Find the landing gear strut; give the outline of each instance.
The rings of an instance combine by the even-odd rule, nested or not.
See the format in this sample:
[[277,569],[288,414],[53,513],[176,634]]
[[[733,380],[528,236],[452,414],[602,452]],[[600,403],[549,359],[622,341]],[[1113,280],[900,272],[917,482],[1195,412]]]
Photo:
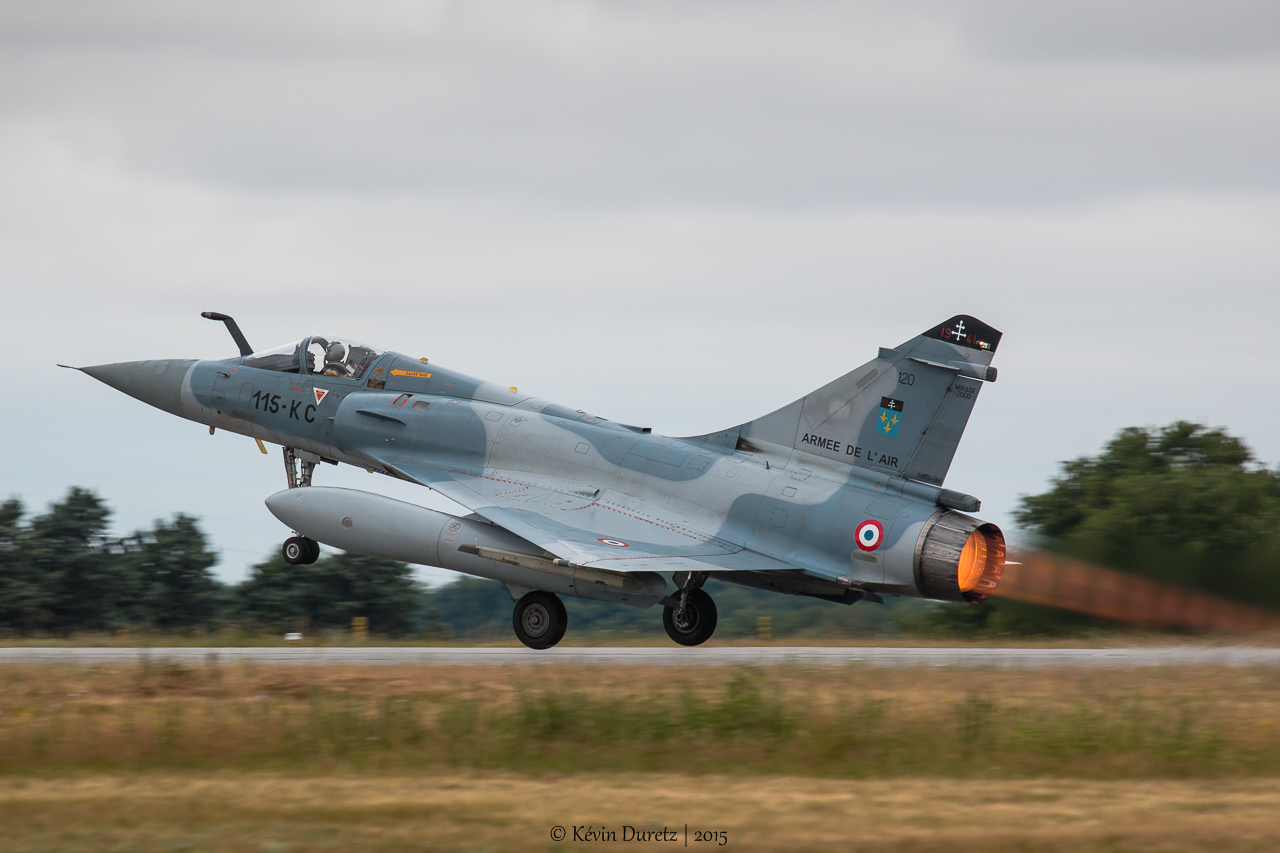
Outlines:
[[[288,484],[288,488],[309,487],[312,482],[312,478],[316,462],[314,458],[308,459],[314,454],[304,453],[299,455],[294,448],[284,447],[283,454]],[[299,461],[301,468],[299,472]]]
[[664,607],[663,620],[664,627],[670,638],[677,643],[686,646],[695,646],[706,642],[713,634],[717,624],[717,610],[712,597],[701,588],[709,574],[705,572],[678,572],[672,578],[680,588],[679,595],[675,597],[675,605],[669,604]]
[[[316,462],[308,457],[313,455],[305,453],[301,456],[292,448],[286,446],[282,449],[289,488],[310,487]],[[319,543],[312,539],[295,534],[284,542],[281,551],[282,557],[289,565],[307,565],[315,563],[320,554]]]
[[563,602],[556,596],[545,591],[535,590],[526,594],[517,602],[513,615],[513,627],[516,635],[521,642],[530,648],[540,650],[553,647],[562,639],[567,629],[567,615]]

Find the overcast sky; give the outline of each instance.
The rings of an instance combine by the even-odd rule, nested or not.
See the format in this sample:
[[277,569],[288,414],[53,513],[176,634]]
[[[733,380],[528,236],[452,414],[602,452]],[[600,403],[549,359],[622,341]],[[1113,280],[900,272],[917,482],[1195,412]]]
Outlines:
[[[252,441],[170,417],[55,364],[234,355],[232,339],[199,311],[232,313],[257,349],[316,333],[347,334],[607,417],[681,436],[726,427],[771,411],[956,313],[971,313],[1003,331],[998,382],[984,389],[946,484],[984,499],[983,516],[1010,529],[1018,495],[1042,490],[1062,459],[1095,452],[1119,428],[1189,419],[1229,428],[1270,465],[1280,460],[1276,394],[1280,367],[1280,5],[1273,2],[657,3],[20,2],[0,1],[0,458],[0,497],[18,495],[36,512],[77,484],[94,489],[112,505],[121,534],[181,510],[200,517],[221,557],[220,575],[238,581],[288,535],[261,502],[285,483],[279,455],[261,456]],[[317,479],[450,508],[425,490],[326,465]]]

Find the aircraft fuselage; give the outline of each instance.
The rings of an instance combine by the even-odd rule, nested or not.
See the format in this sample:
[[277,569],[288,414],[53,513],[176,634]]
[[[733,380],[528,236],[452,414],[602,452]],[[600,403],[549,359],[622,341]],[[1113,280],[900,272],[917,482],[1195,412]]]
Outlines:
[[[452,517],[344,490],[300,488],[267,501],[273,512],[305,535],[329,544],[498,578],[515,591],[537,589],[646,606],[673,602],[656,570],[664,566],[620,538],[599,537],[576,559],[570,536],[561,554],[520,538],[525,516],[554,543],[556,519],[585,518],[588,511],[622,523],[627,517],[676,542],[705,543],[705,551],[671,549],[672,567],[710,565],[724,581],[848,603],[887,594],[981,601],[998,580],[1004,545],[998,529],[955,511],[977,509],[977,500],[923,481],[931,464],[944,474],[979,385],[996,377],[986,362],[938,361],[957,351],[933,330],[906,353],[884,349],[859,378],[852,374],[764,419],[703,437],[673,438],[614,422],[393,352],[349,345],[349,364],[318,364],[308,345],[321,352],[331,340],[317,337],[261,354],[211,361],[146,361],[83,368],[94,377],[158,408],[205,425],[283,446],[305,459],[349,464],[443,490],[445,483],[482,483],[484,495],[502,510],[497,533],[488,521]],[[339,509],[358,505],[366,518],[397,517],[399,525],[359,525]],[[917,395],[931,394],[926,406],[910,397],[919,372]],[[899,430],[911,427],[919,433],[896,442]],[[932,421],[910,421],[923,410],[932,410]],[[964,558],[976,540],[982,556]],[[927,472],[906,477],[908,464]]]

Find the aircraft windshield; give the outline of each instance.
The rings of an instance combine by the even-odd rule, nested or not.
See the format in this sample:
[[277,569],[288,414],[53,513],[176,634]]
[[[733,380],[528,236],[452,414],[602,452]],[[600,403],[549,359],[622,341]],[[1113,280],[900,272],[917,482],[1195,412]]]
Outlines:
[[372,363],[380,356],[382,352],[353,340],[326,336],[312,336],[305,347],[307,372],[327,376],[354,379],[360,379]]
[[242,362],[245,366],[268,370],[290,373],[300,373],[300,366],[299,353],[302,341],[295,342],[279,346],[265,351],[257,352],[245,357]]

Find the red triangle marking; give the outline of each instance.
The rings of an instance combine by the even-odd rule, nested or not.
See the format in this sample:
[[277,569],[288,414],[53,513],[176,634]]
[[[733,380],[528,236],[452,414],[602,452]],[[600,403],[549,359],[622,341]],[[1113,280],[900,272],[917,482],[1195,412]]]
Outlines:
[[318,388],[313,388],[317,406],[319,405],[327,395],[330,391]]

